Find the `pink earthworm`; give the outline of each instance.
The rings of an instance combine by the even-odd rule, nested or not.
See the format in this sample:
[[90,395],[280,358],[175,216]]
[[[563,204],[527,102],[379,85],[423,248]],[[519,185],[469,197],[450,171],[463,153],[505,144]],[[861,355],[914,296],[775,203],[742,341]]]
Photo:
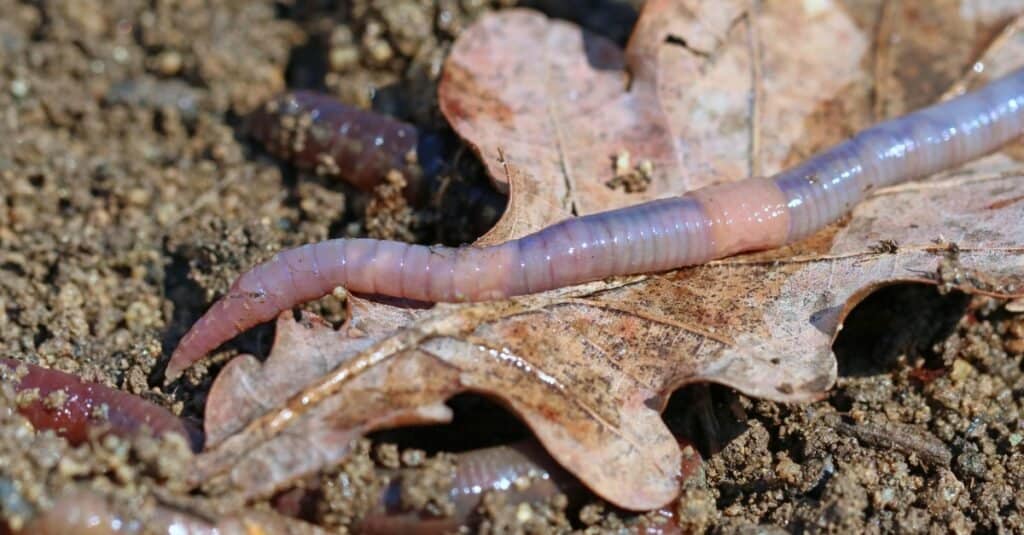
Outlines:
[[171,357],[167,369],[168,380],[226,340],[298,304],[321,297],[340,285],[353,292],[384,295],[430,302],[479,301],[501,299],[614,276],[655,272],[699,264],[741,252],[774,248],[808,236],[841,217],[873,189],[932,174],[996,150],[1024,132],[1024,68],[992,82],[978,90],[874,126],[792,168],[769,178],[756,178],[704,187],[679,196],[566,220],[521,238],[489,247],[433,247],[367,239],[333,239],[285,251],[241,276],[187,333]]
[[[505,506],[554,503],[559,496],[565,496],[564,505],[570,510],[583,504],[590,495],[582,484],[557,464],[536,440],[525,440],[516,443],[469,450],[453,455],[454,474],[446,486],[438,489],[449,497],[453,506],[450,516],[436,516],[410,509],[403,501],[403,490],[418,468],[377,469],[377,476],[388,481],[379,491],[373,505],[348,527],[352,532],[366,535],[400,533],[415,535],[430,535],[463,531],[478,531],[481,519],[480,511],[486,493],[498,496]],[[322,490],[315,479],[279,496],[273,503],[278,512],[289,516],[312,519],[311,504]],[[630,533],[645,533],[649,535],[667,535],[683,532],[672,503],[636,521]],[[703,460],[687,439],[678,439],[681,449],[689,453],[683,456],[678,477],[681,486],[689,485],[703,475]]]
[[469,523],[485,492],[501,492],[507,504],[513,504],[546,501],[562,493],[581,494],[584,488],[554,462],[537,442],[527,441],[505,446],[498,446],[467,451],[455,455],[455,473],[448,492],[454,506],[453,514],[445,517],[434,517],[404,510],[401,503],[402,470],[396,472],[397,476],[381,492],[377,506],[366,514],[354,527],[356,532],[369,534],[406,533],[420,535],[450,533]]
[[[477,449],[455,454],[455,474],[448,492],[455,507],[452,516],[435,518],[401,510],[399,494],[402,482],[400,476],[383,490],[377,507],[361,518],[353,528],[356,533],[373,534],[404,533],[419,535],[428,535],[458,532],[463,526],[472,531],[478,527],[471,524],[480,519],[476,515],[485,492],[501,493],[505,505],[514,505],[549,501],[561,494],[565,495],[569,504],[581,505],[587,495],[585,487],[556,463],[536,441],[527,440],[513,444]],[[668,535],[684,531],[678,524],[673,502],[652,514],[661,518],[662,522],[635,526],[628,532],[652,535]],[[691,453],[684,456],[680,466],[679,479],[681,485],[702,474],[703,460],[687,439],[679,439],[680,448]]]
[[157,503],[146,507],[145,511],[132,511],[122,507],[117,507],[107,499],[94,491],[83,488],[72,488],[57,498],[51,508],[39,512],[23,529],[15,532],[34,535],[137,535],[157,533],[199,535],[247,535],[269,533],[285,535],[327,535],[328,532],[316,526],[296,521],[269,511],[251,510],[232,515],[228,515],[212,521],[195,514]]
[[247,131],[271,153],[292,163],[300,168],[339,176],[352,185],[366,191],[381,183],[390,170],[402,172],[407,184],[406,189],[409,197],[416,197],[423,187],[421,181],[435,173],[440,165],[441,142],[439,136],[421,131],[415,126],[381,114],[348,106],[327,95],[311,91],[291,91],[270,100],[247,118]]

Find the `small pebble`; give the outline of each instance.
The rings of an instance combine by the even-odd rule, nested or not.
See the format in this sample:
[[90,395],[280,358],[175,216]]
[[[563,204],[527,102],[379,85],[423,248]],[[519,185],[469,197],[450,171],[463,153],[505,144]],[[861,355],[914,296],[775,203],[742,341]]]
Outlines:
[[367,45],[367,52],[376,64],[384,64],[393,57],[393,52],[389,43],[382,40],[378,40]]
[[328,59],[330,70],[334,72],[342,72],[352,67],[358,63],[358,50],[354,47],[350,45],[344,46],[336,46],[331,48]]
[[802,471],[800,465],[791,460],[789,457],[783,457],[778,463],[776,467],[776,474],[779,479],[791,485],[794,485],[800,482]]
[[387,443],[378,445],[375,449],[375,456],[378,463],[385,468],[396,469],[400,467],[400,457],[398,449],[396,445]]
[[890,487],[885,487],[875,493],[875,503],[878,508],[883,508],[893,503],[895,499],[895,490]]
[[14,79],[10,84],[10,93],[16,98],[23,98],[27,96],[29,92],[30,87],[28,82],[22,79]]
[[122,64],[127,62],[130,56],[129,51],[125,47],[119,46],[113,49],[112,54],[113,59],[117,62]]
[[530,521],[533,517],[533,511],[529,503],[522,503],[518,505],[516,512],[516,519],[520,524],[525,524]]
[[987,468],[985,464],[984,455],[978,452],[966,452],[957,457],[957,463],[963,474],[976,478],[983,479],[987,473]]
[[89,466],[70,457],[63,457],[58,464],[58,470],[61,475],[70,478],[76,477],[88,474],[91,470]]
[[19,531],[24,524],[25,520],[32,517],[34,513],[33,509],[30,503],[26,500],[15,482],[6,477],[0,478],[0,509],[6,518],[6,522],[9,528],[15,531]]
[[423,450],[413,449],[409,449],[402,452],[401,457],[402,464],[408,467],[416,467],[422,465],[426,458],[426,454]]
[[44,399],[44,406],[51,411],[56,411],[62,408],[70,397],[64,389],[58,389],[50,392]]
[[168,50],[159,54],[155,61],[156,71],[163,76],[173,76],[179,73],[183,65],[183,60],[181,54],[176,51]]
[[969,363],[962,359],[956,359],[953,364],[951,374],[950,372],[950,377],[954,383],[961,383],[973,372],[973,368]]

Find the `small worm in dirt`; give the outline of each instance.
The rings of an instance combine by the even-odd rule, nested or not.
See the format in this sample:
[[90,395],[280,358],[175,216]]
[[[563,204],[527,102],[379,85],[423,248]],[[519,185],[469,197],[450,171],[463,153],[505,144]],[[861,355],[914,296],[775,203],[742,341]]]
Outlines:
[[405,510],[402,505],[403,470],[382,490],[377,506],[363,517],[354,528],[361,533],[408,533],[420,535],[457,532],[460,527],[468,524],[486,492],[501,492],[507,503],[512,504],[548,501],[563,493],[582,493],[583,487],[555,463],[536,442],[525,442],[507,446],[499,446],[474,450],[456,454],[454,476],[448,492],[454,506],[453,514],[445,517],[433,517]]
[[948,466],[952,460],[952,454],[944,443],[926,430],[902,424],[892,423],[877,424],[871,423],[850,424],[843,421],[837,416],[826,418],[826,423],[840,432],[854,437],[869,446],[896,450],[909,455],[914,454],[924,461],[928,463],[940,466]]
[[201,432],[164,408],[131,394],[109,388],[104,385],[84,382],[72,375],[5,358],[0,358],[0,380],[13,386],[14,393],[19,395],[18,411],[37,429],[52,429],[73,444],[79,444],[88,440],[90,429],[100,426],[108,426],[110,432],[122,436],[132,435],[145,427],[156,435],[172,432],[180,434],[188,440],[194,451],[199,451],[202,441]]
[[52,508],[38,513],[19,533],[38,535],[137,535],[153,533],[204,535],[250,535],[258,533],[270,533],[286,535],[327,535],[326,531],[312,525],[297,521],[269,511],[250,510],[236,515],[229,515],[212,522],[193,514],[159,504],[147,506],[145,511],[133,511],[134,515],[120,511],[106,499],[94,491],[75,488],[58,497]]
[[[454,454],[452,479],[437,489],[449,497],[453,506],[450,516],[435,516],[410,509],[403,501],[406,485],[415,485],[416,468],[385,469],[377,468],[379,478],[388,480],[377,496],[375,504],[348,528],[355,533],[370,534],[406,533],[420,535],[478,531],[486,494],[496,498],[495,503],[514,508],[521,504],[546,505],[572,509],[581,505],[589,495],[582,484],[557,464],[536,441],[527,440],[512,444],[476,449]],[[635,529],[629,532],[663,535],[682,533],[674,511],[675,503],[642,517],[637,517]],[[318,482],[308,482],[294,490],[279,496],[274,505],[281,514],[301,517],[319,492]],[[680,446],[686,453],[680,466],[679,482],[685,484],[702,474],[703,460],[689,442],[681,439]],[[315,516],[306,511],[305,516],[310,519]]]
[[697,189],[679,197],[661,199],[620,209],[569,219],[522,238],[487,247],[433,247],[367,239],[333,239],[285,251],[241,276],[187,333],[171,358],[166,371],[170,381],[189,365],[239,333],[298,304],[321,297],[340,285],[356,293],[377,294],[430,302],[483,301],[533,293],[613,276],[655,272],[698,264],[742,252],[779,247],[808,236],[841,217],[873,189],[936,173],[996,150],[1024,132],[1024,70],[1018,70],[978,90],[867,129],[848,140],[770,178],[755,178]]
[[[396,477],[383,491],[377,507],[362,518],[354,528],[357,532],[370,534],[403,533],[422,535],[458,532],[462,528],[474,530],[485,492],[500,492],[503,504],[513,506],[520,504],[550,502],[560,495],[566,495],[567,503],[581,505],[587,494],[583,486],[555,462],[536,441],[525,441],[509,445],[472,450],[456,454],[455,473],[449,492],[455,507],[451,517],[434,518],[403,510],[400,501],[402,480]],[[668,535],[685,531],[679,525],[673,509],[675,504],[670,504],[654,512],[629,532],[653,535]],[[698,475],[704,463],[688,441],[680,440],[681,449],[690,453],[684,456],[680,469],[679,479],[682,484]],[[655,517],[662,521],[651,521]]]
[[311,91],[293,91],[272,99],[247,118],[247,129],[270,153],[289,161],[300,168],[339,176],[358,188],[369,191],[381,182],[389,171],[396,170],[402,173],[406,181],[407,194],[412,198],[421,193],[423,179],[433,175],[440,169],[442,145],[437,136],[422,132],[414,126],[384,115],[348,106],[329,96]]

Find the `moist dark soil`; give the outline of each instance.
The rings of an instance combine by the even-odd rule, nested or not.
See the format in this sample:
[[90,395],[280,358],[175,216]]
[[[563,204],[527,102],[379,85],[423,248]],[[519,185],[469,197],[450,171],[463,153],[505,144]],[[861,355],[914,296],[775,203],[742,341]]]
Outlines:
[[[240,129],[243,115],[284,88],[315,88],[451,137],[436,106],[436,87],[441,65],[454,37],[483,12],[515,4],[539,8],[625,43],[640,2],[586,0],[522,2],[496,0],[200,1],[76,0],[37,2],[0,0],[0,338],[0,355],[59,370],[141,396],[200,423],[206,392],[223,363],[239,352],[266,354],[272,333],[265,327],[243,336],[166,390],[161,383],[167,356],[187,328],[241,271],[280,249],[329,237],[370,236],[449,245],[470,242],[497,221],[505,201],[489,187],[481,166],[462,150],[425,206],[409,207],[392,186],[367,195],[334,179],[300,172],[262,152]],[[707,462],[673,507],[686,530],[720,532],[1024,532],[1024,318],[997,301],[940,294],[931,287],[898,287],[879,292],[855,311],[836,346],[842,378],[826,400],[793,407],[749,399],[719,387],[693,387],[677,393],[664,417],[679,433],[693,438]],[[0,524],[13,531],[47,511],[68,488],[88,489],[110,501],[113,513],[128,519],[155,495],[178,495],[189,454],[183,440],[100,438],[74,447],[52,432],[36,432],[16,413],[17,400],[0,388]],[[446,471],[447,451],[515,439],[525,433],[513,418],[485,400],[461,395],[453,427],[378,434],[359,446],[346,464],[321,476],[319,502],[302,506],[327,529],[343,530],[372,504],[375,470],[428,452],[419,502],[424,509],[445,512],[434,473]],[[527,510],[503,504],[500,495],[482,505],[480,531],[543,532],[582,529],[595,533],[619,531],[639,519],[593,499],[572,507],[559,500]],[[308,308],[338,323],[345,317],[342,301],[329,296]]]

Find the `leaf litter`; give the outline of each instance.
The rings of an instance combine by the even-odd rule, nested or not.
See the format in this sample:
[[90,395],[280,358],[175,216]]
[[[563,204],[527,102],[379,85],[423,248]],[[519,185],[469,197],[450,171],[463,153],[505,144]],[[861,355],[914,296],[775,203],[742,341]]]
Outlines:
[[[935,178],[877,191],[846,220],[801,243],[775,251],[744,255],[669,273],[592,283],[500,303],[438,306],[428,310],[401,309],[350,297],[350,319],[337,332],[315,317],[282,315],[273,349],[264,365],[245,355],[228,364],[211,389],[207,407],[208,450],[198,457],[191,481],[241,501],[264,496],[345,457],[351,440],[373,429],[447,421],[452,417],[443,400],[467,390],[496,398],[524,421],[554,458],[600,496],[623,508],[641,510],[660,507],[678,495],[679,446],[659,416],[673,390],[694,382],[718,382],[752,396],[780,402],[820,399],[836,381],[836,362],[830,346],[846,314],[874,289],[899,282],[923,282],[970,293],[1006,297],[1022,296],[1022,188],[1014,159],[1002,152]],[[442,108],[456,130],[476,148],[497,183],[506,184],[511,198],[505,216],[480,243],[493,243],[525,234],[553,221],[779,169],[873,122],[866,57],[871,43],[845,11],[789,3],[701,5],[648,1],[626,51],[574,26],[529,11],[511,10],[485,16],[462,34],[451,52],[439,92]],[[609,188],[615,155],[624,151],[653,163],[650,187],[637,194]],[[1014,67],[1002,44],[983,58],[987,76]],[[899,245],[879,249],[886,239]]]

